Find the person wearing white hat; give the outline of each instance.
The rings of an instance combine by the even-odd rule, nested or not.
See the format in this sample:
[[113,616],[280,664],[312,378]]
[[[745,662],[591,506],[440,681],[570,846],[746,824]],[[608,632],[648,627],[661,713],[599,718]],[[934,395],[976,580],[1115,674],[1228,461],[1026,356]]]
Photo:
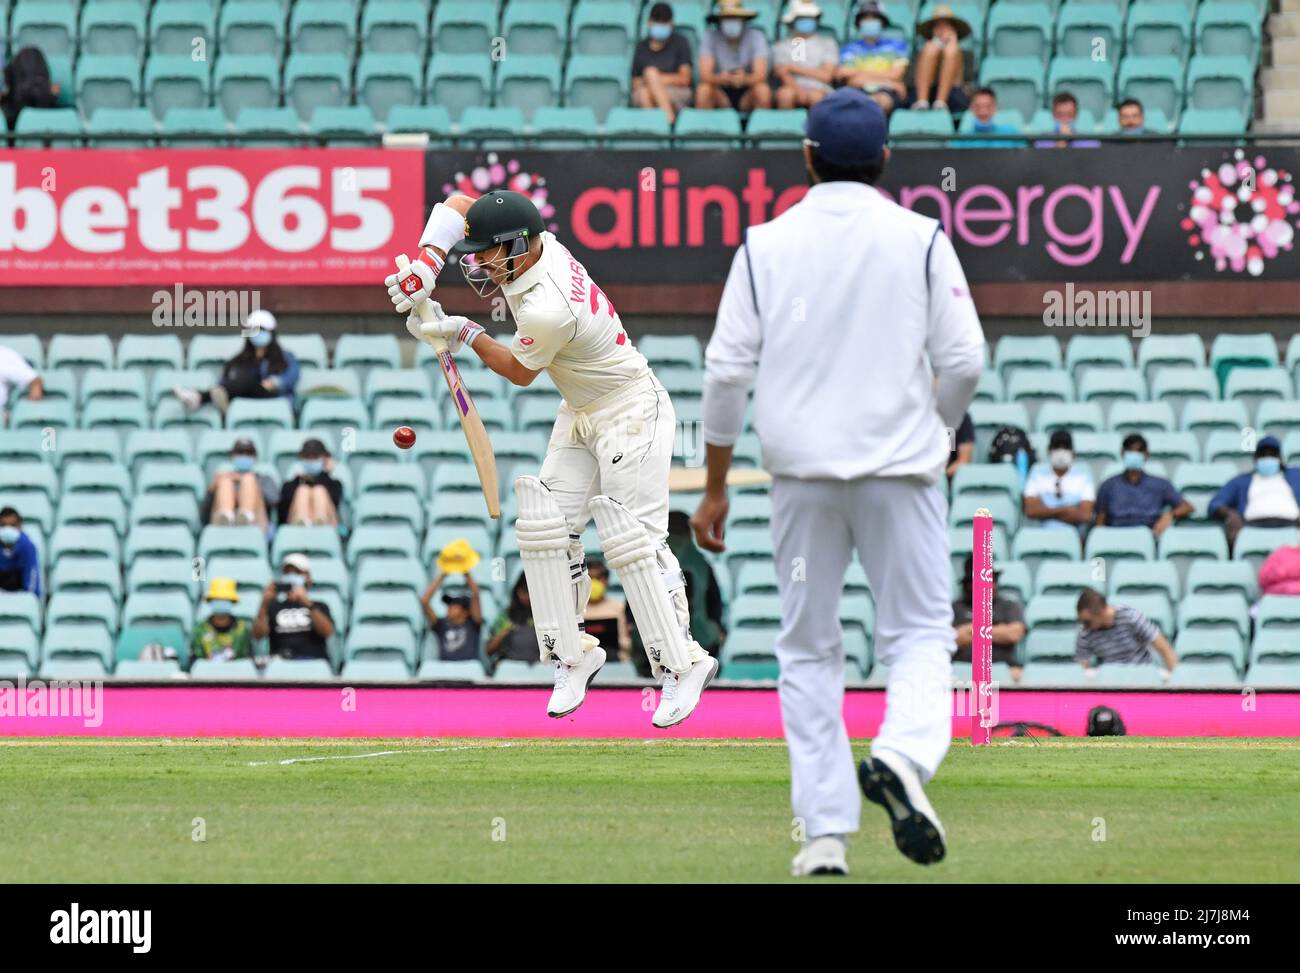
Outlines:
[[328,659],[327,640],[334,634],[335,626],[328,605],[314,600],[310,597],[311,561],[305,553],[291,553],[283,558],[280,576],[267,584],[253,627],[254,639],[268,638],[270,655],[290,659]]
[[239,353],[223,366],[221,378],[217,384],[203,390],[176,385],[172,392],[189,413],[205,404],[213,403],[224,415],[232,399],[242,397],[259,398],[292,397],[299,375],[299,365],[296,357],[276,341],[277,321],[270,311],[259,309],[250,312],[245,322],[246,340]]
[[839,47],[834,39],[818,32],[822,9],[812,0],[793,0],[781,21],[790,28],[790,36],[779,40],[773,47],[774,74],[780,84],[776,94],[776,107],[784,110],[811,107],[832,90],[831,86],[839,59]]

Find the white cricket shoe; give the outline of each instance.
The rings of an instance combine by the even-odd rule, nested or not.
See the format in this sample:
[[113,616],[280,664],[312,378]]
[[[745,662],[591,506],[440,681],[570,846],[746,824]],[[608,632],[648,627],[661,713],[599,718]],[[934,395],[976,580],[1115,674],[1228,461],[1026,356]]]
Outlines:
[[666,728],[682,722],[689,717],[699,702],[703,691],[715,676],[719,667],[718,659],[710,656],[696,662],[684,673],[680,675],[664,669],[661,698],[652,720],[653,727]]
[[903,855],[919,864],[931,864],[942,860],[946,852],[946,833],[924,792],[919,776],[910,761],[899,755],[884,750],[859,765],[859,780],[865,797],[886,809],[889,816],[896,846]]
[[816,875],[847,875],[846,842],[841,836],[828,835],[813,838],[807,842],[805,846],[793,859],[791,874],[796,877]]
[[606,652],[597,645],[583,653],[581,661],[572,667],[555,658],[555,676],[554,689],[547,708],[548,715],[553,718],[561,718],[574,712],[584,701],[591,682],[606,660]]
[[181,403],[187,412],[192,412],[198,409],[201,404],[201,397],[199,392],[193,389],[177,385],[173,387],[172,391],[175,396]]

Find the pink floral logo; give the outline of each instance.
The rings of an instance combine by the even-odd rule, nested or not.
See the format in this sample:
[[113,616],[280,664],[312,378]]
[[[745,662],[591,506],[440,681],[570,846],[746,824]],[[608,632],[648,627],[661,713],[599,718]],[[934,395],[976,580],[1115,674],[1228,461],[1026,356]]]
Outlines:
[[1180,224],[1198,260],[1213,259],[1216,270],[1261,276],[1267,262],[1292,249],[1300,206],[1297,202],[1291,172],[1269,167],[1263,154],[1247,162],[1245,150],[1238,148],[1232,160],[1223,162],[1217,169],[1202,169],[1199,179],[1190,181],[1191,199],[1187,214]]
[[546,222],[547,230],[557,232],[557,225],[551,221],[555,214],[554,206],[549,203],[545,176],[525,171],[518,160],[512,159],[502,162],[497,153],[487,153],[482,164],[478,165],[466,172],[456,172],[451,181],[442,185],[443,193],[448,195],[454,192],[460,192],[475,198],[493,190],[508,190],[520,193],[530,198]]

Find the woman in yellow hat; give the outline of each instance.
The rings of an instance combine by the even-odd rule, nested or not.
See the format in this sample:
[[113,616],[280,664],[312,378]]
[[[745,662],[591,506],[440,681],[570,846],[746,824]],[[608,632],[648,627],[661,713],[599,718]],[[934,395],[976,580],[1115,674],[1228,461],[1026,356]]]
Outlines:
[[250,657],[252,653],[252,639],[247,619],[236,617],[233,612],[239,598],[236,582],[230,578],[219,577],[211,579],[205,601],[208,609],[207,617],[195,625],[192,634],[192,654],[195,659],[208,659],[219,661]]
[[[438,572],[421,597],[421,604],[426,618],[439,643],[439,659],[446,661],[476,660],[480,658],[482,617],[479,587],[470,573],[480,560],[480,556],[465,539],[457,539],[445,546],[437,557]],[[463,575],[469,596],[444,594],[442,600],[447,609],[446,617],[439,617],[432,604],[434,596],[447,578],[456,575]]]

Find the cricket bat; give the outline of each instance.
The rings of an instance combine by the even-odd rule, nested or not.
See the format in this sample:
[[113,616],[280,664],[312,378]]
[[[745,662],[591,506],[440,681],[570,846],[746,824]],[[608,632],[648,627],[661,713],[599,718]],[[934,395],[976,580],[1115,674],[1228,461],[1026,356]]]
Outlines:
[[[494,519],[499,519],[501,514],[497,470],[494,453],[486,430],[471,396],[462,379],[446,341],[439,337],[431,341],[451,396],[479,478],[489,514]],[[435,319],[432,310],[423,301],[414,308],[422,320],[427,323]],[[399,255],[395,261],[398,271],[404,275],[409,271],[410,261],[406,255]]]
[[[669,492],[698,492],[704,490],[707,480],[707,471],[705,467],[686,467],[672,466],[669,471]],[[739,467],[728,470],[726,482],[728,486],[756,486],[771,483],[771,475],[762,469]]]

